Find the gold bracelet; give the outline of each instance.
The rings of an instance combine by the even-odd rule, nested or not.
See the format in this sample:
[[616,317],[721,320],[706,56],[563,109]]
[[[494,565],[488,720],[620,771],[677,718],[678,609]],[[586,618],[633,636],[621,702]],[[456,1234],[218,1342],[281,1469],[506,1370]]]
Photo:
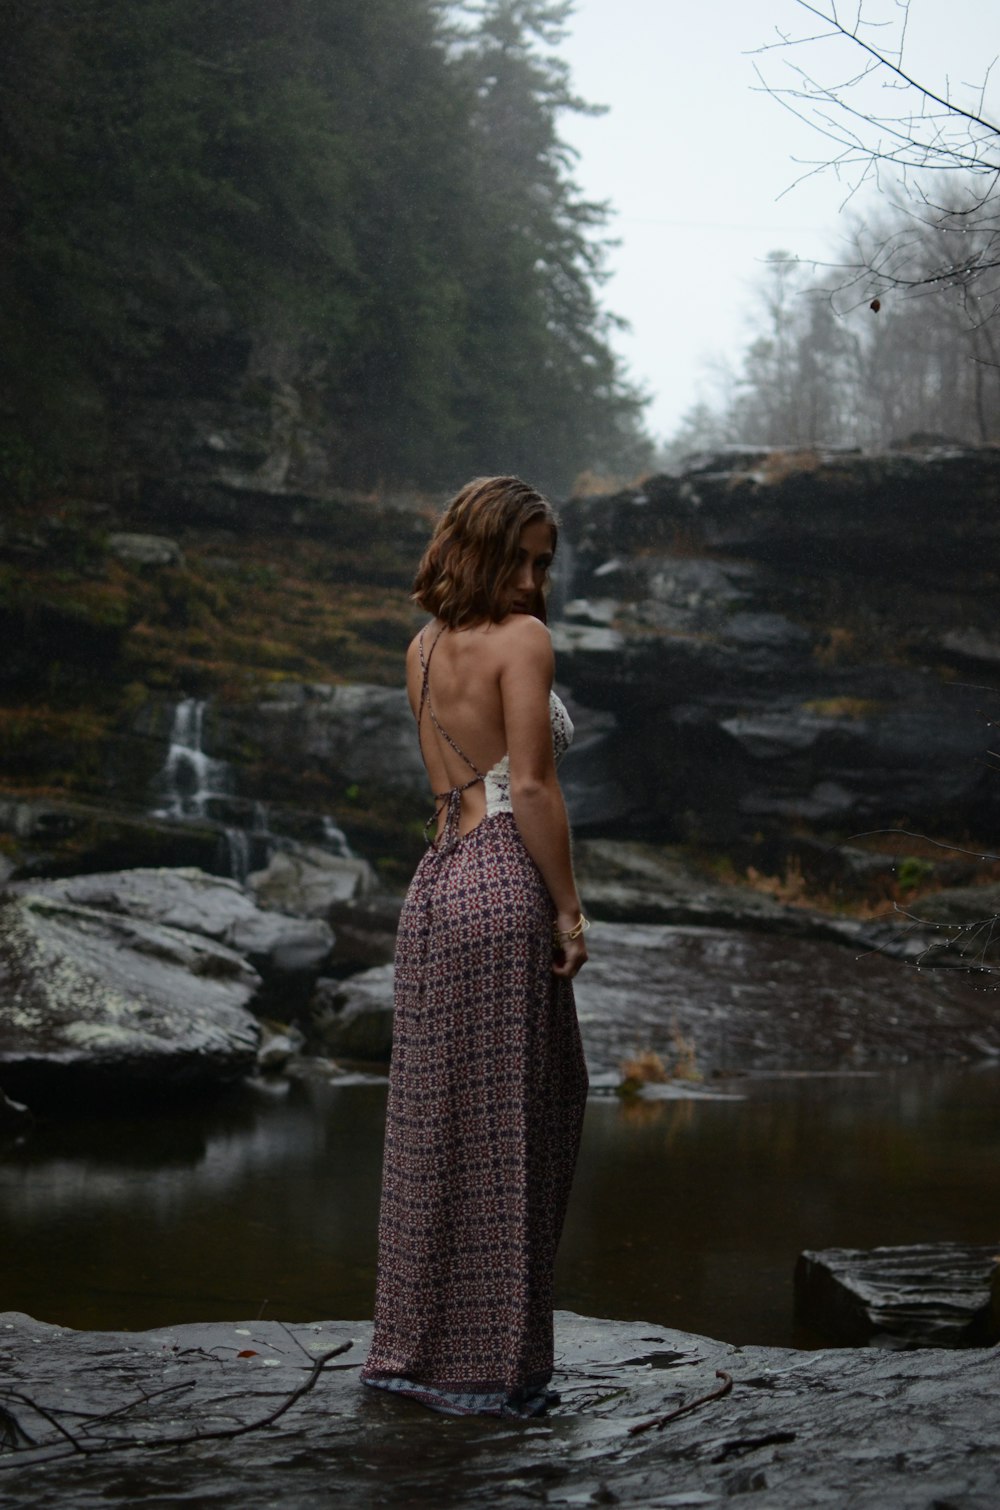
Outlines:
[[591,926],[590,921],[581,913],[578,922],[572,929],[561,931],[553,925],[553,943],[556,948],[566,942],[573,941],[581,937]]

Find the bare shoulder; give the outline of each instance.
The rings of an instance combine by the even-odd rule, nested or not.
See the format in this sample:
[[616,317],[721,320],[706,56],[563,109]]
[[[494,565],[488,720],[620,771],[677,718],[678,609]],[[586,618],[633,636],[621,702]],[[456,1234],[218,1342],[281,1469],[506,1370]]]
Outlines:
[[421,663],[421,646],[423,650],[423,657],[428,658],[442,627],[435,619],[428,619],[411,639],[406,652],[406,662],[408,670]]
[[421,639],[426,626],[413,637],[407,648],[405,662],[407,691],[411,707],[416,715],[417,704],[422,676],[422,670],[420,660]]
[[408,670],[419,658],[420,642],[426,626],[423,626],[419,632],[411,639],[406,652],[406,662]]
[[554,661],[554,656],[550,632],[540,620],[529,614],[513,614],[495,627],[495,647],[500,658],[509,665],[527,665],[550,669]]

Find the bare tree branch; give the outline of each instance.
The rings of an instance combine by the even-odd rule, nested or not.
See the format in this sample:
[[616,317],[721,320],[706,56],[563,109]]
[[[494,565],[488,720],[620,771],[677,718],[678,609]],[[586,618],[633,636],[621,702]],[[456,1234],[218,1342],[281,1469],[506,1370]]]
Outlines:
[[[797,38],[779,32],[779,41],[756,49],[757,56],[783,51],[826,48],[843,42],[862,52],[861,68],[825,84],[799,62],[786,63],[795,82],[787,86],[769,79],[758,63],[754,66],[762,88],[789,108],[844,152],[856,153],[855,166],[877,159],[901,169],[955,170],[962,167],[971,173],[996,175],[1000,170],[1000,127],[985,115],[986,88],[996,59],[986,66],[974,109],[956,102],[949,87],[944,92],[921,81],[903,65],[909,14],[907,0],[900,5],[902,19],[896,47],[878,47],[862,33],[876,24],[865,21],[863,0],[852,25],[841,22],[834,0],[829,0],[825,9],[811,0],[796,0],[803,10],[825,24],[828,30]],[[887,112],[862,101],[856,105],[850,96],[874,84],[912,98],[911,108]],[[816,166],[844,166],[842,155],[833,160],[821,160]]]
[[[39,1441],[31,1436],[8,1408],[0,1407],[8,1450],[0,1453],[0,1469],[18,1466],[29,1460],[32,1464],[53,1461],[75,1453],[86,1457],[136,1449],[154,1450],[238,1437],[273,1425],[300,1399],[314,1387],[322,1371],[331,1361],[351,1348],[354,1343],[347,1341],[310,1360],[310,1370],[305,1380],[282,1398],[277,1407],[264,1416],[231,1426],[159,1436],[149,1432],[140,1437],[104,1437],[88,1440],[70,1430],[58,1419],[59,1415],[87,1416],[87,1413],[45,1406],[22,1391],[0,1388],[0,1398],[19,1402],[50,1425],[60,1440]],[[142,1394],[139,1398],[107,1412],[88,1418],[85,1431],[89,1433],[95,1424],[112,1420],[159,1396],[191,1387],[189,1382]],[[29,1447],[17,1447],[18,1438],[28,1443]],[[310,1357],[295,1336],[291,1339]]]
[[[881,240],[856,238],[856,258],[828,266],[842,277],[839,292],[852,292],[860,303],[894,289],[912,296],[924,290],[954,289],[969,318],[969,328],[981,329],[1000,312],[987,304],[996,291],[984,283],[1000,265],[1000,128],[986,113],[987,89],[997,58],[987,64],[970,106],[956,99],[949,83],[936,87],[917,77],[904,60],[910,19],[909,0],[898,0],[898,23],[866,21],[864,0],[858,0],[850,19],[835,0],[795,0],[803,12],[821,27],[799,38],[778,31],[779,40],[756,49],[758,56],[795,51],[785,62],[792,81],[778,82],[755,61],[754,66],[760,89],[817,132],[834,150],[806,164],[789,189],[818,173],[831,170],[847,187],[841,209],[866,185],[894,198],[897,222]],[[831,53],[839,66],[831,82],[822,82],[815,68],[803,61],[804,54]],[[885,109],[871,93],[876,88],[897,94],[898,108]],[[859,54],[859,67],[843,66],[842,50],[845,46]],[[898,224],[898,217],[913,213],[913,233]],[[929,190],[930,178],[949,187]],[[908,211],[900,201],[908,201],[923,213]],[[970,302],[974,286],[980,303]]]

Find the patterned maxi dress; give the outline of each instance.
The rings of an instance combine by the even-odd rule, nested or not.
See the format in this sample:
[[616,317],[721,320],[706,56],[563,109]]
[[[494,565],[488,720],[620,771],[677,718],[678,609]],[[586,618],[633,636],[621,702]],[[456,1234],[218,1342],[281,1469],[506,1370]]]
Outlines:
[[[458,834],[462,786],[437,798],[448,807],[444,829],[419,864],[401,914],[396,946],[394,1027],[379,1230],[379,1259],[373,1344],[361,1377],[369,1385],[392,1390],[453,1414],[535,1415],[554,1398],[547,1390],[553,1367],[553,1267],[578,1149],[587,1082],[571,983],[551,973],[553,903],[516,827],[510,799],[509,756],[482,774],[440,727],[430,701],[428,678],[435,640],[425,660],[417,728],[425,706],[436,728],[475,772],[466,786],[485,783],[486,816],[470,833]],[[565,753],[574,732],[563,704],[552,693],[550,710],[556,759]]]

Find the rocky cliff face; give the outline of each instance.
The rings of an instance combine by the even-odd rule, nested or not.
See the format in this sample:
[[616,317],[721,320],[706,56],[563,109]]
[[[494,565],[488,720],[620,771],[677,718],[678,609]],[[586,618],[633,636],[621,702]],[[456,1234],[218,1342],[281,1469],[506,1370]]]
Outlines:
[[802,825],[841,831],[911,823],[936,830],[989,832],[1000,813],[1000,775],[988,767],[989,718],[1000,709],[1000,637],[995,614],[1000,573],[1000,451],[881,456],[740,452],[698,460],[680,476],[660,477],[614,497],[572,501],[563,511],[573,569],[569,596],[555,629],[560,674],[580,701],[616,717],[602,754],[630,799],[618,822],[666,836],[725,841],[754,830]]
[[[1000,450],[885,455],[737,452],[695,460],[681,475],[656,477],[625,493],[566,502],[553,619],[560,683],[571,699],[579,737],[563,769],[574,822],[580,831],[723,845],[810,832],[838,836],[894,825],[942,835],[988,836],[1000,816],[1000,775],[991,764],[989,720],[999,709],[1000,633],[994,616],[1000,582]],[[18,816],[5,845],[15,874],[45,874],[141,863],[211,863],[212,832],[187,817],[183,853],[163,849],[162,823],[121,829],[121,814],[155,806],[177,709],[185,698],[204,702],[204,758],[227,763],[227,784],[195,817],[238,828],[264,800],[280,833],[315,844],[330,820],[399,885],[419,852],[426,797],[401,681],[403,648],[419,619],[407,599],[409,577],[429,528],[429,510],[291,491],[293,477],[264,481],[204,433],[204,469],[180,455],[173,481],[146,482],[125,504],[58,508],[0,529],[0,618],[12,649],[0,671],[6,809]],[[112,816],[66,811],[67,853],[46,847],[60,826],[59,795]],[[24,805],[26,795],[47,805],[38,823]],[[100,836],[114,818],[111,847]]]

